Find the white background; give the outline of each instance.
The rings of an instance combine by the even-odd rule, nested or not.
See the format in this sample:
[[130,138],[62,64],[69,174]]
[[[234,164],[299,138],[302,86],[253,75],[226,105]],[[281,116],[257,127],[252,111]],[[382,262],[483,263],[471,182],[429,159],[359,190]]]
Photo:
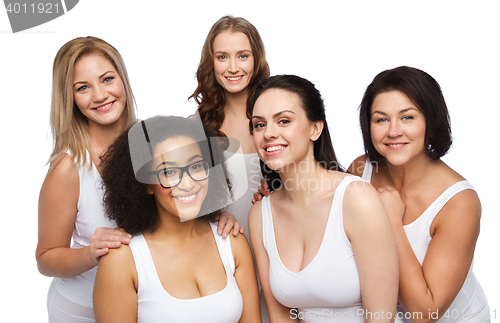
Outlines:
[[0,316],[11,322],[46,322],[46,293],[51,280],[38,273],[34,256],[37,239],[37,213],[38,193],[47,170],[46,162],[51,150],[52,142],[49,126],[49,118],[52,62],[57,51],[64,43],[76,37],[90,35],[102,38],[117,48],[124,57],[138,105],[138,116],[142,119],[159,114],[190,115],[195,111],[196,103],[186,101],[196,87],[195,74],[204,40],[212,24],[225,14],[244,17],[257,27],[264,41],[272,74],[296,74],[312,81],[322,93],[327,107],[328,120],[336,151],[341,163],[345,166],[364,152],[357,117],[357,109],[365,89],[375,75],[384,70],[402,65],[417,67],[431,74],[441,85],[451,115],[454,146],[444,160],[474,185],[482,201],[483,211],[481,232],[476,248],[474,271],[486,293],[492,312],[500,306],[498,268],[498,185],[500,178],[497,170],[499,113],[500,37],[499,2],[495,1],[262,1],[166,1],[82,0],[75,8],[62,17],[24,32],[12,34],[6,12],[0,8],[0,105],[2,113],[1,140],[1,183],[0,206],[2,221],[0,278],[3,282]]

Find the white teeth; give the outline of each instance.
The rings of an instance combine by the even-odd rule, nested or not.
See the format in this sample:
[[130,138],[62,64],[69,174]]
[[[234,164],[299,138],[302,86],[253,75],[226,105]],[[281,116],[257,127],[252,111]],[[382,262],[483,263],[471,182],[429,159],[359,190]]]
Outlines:
[[232,81],[236,81],[242,78],[244,76],[238,76],[236,77],[225,77],[229,80]]
[[196,196],[196,194],[194,194],[190,196],[177,197],[176,195],[174,198],[181,201],[188,201],[193,200]]
[[101,110],[109,108],[112,104],[112,102],[104,106],[97,108],[97,110]]
[[271,146],[273,147],[269,147],[265,150],[268,152],[272,152],[278,150],[282,150],[286,148],[285,146]]
[[399,144],[388,144],[389,147],[399,147],[404,145],[401,143]]

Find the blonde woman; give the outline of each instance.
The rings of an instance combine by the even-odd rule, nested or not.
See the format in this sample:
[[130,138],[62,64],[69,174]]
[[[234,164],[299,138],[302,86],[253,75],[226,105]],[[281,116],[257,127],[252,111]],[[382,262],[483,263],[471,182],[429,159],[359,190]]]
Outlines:
[[50,166],[40,192],[39,203],[39,230],[36,257],[40,273],[54,278],[50,287],[47,301],[49,322],[93,322],[92,293],[97,264],[100,257],[119,245],[130,241],[130,236],[104,217],[102,206],[102,192],[100,186],[100,166],[99,158],[118,135],[135,121],[134,100],[124,63],[118,51],[105,41],[92,37],[72,39],[59,50],[54,60],[51,111],[50,119],[54,145],[50,160]]
[[54,145],[50,160],[50,166],[40,192],[39,203],[39,228],[36,258],[40,273],[54,278],[50,288],[47,302],[49,322],[94,322],[92,303],[92,293],[97,264],[100,257],[130,240],[130,234],[116,228],[115,224],[104,217],[100,172],[102,167],[100,157],[121,133],[136,121],[133,94],[122,57],[114,47],[99,38],[88,37],[73,39],[61,47],[54,59],[51,113],[50,119]]

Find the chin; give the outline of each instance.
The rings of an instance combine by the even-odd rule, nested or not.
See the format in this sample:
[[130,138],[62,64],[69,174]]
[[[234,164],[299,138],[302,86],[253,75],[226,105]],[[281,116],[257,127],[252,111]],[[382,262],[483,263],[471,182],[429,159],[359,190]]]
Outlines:
[[265,163],[269,169],[279,172],[284,170],[285,169],[287,164],[280,161],[267,161],[269,162],[265,162]]

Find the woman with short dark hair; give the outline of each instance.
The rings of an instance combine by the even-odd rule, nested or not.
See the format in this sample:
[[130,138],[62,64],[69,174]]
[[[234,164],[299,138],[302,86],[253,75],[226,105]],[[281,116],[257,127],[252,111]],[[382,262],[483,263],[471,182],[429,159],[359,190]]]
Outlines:
[[400,277],[398,317],[415,323],[421,319],[430,322],[464,322],[489,322],[489,307],[485,296],[472,271],[474,251],[479,232],[481,212],[480,201],[472,185],[440,159],[448,152],[452,142],[450,122],[447,107],[439,85],[428,73],[414,68],[403,66],[379,73],[367,88],[360,106],[360,121],[366,154],[358,158],[351,164],[349,171],[364,178],[377,188],[383,200],[396,235],[398,246]]

